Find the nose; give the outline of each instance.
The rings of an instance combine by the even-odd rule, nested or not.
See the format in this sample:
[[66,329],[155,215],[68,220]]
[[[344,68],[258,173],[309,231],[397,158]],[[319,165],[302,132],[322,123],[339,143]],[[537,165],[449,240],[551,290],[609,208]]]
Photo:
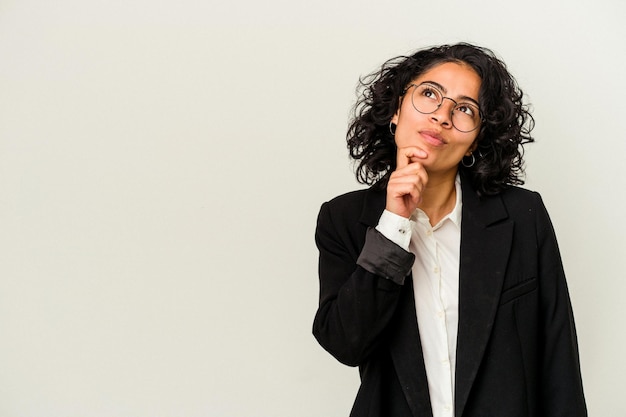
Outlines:
[[[435,122],[440,124],[445,127],[452,127],[451,117],[452,119],[452,112],[456,103],[454,100],[448,97],[443,97],[442,101],[438,108],[431,114],[431,119]],[[446,105],[446,99],[450,101],[450,104]]]

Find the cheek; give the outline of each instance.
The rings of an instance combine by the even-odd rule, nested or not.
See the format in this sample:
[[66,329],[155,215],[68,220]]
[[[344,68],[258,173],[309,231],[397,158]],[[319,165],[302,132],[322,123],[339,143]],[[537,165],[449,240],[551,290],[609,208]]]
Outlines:
[[397,126],[397,131],[401,131],[408,132],[416,129],[417,126],[422,124],[426,122],[423,115],[416,112],[410,112],[411,109],[407,109],[403,106],[402,110],[394,116],[395,122],[394,122]]
[[468,140],[468,142],[461,147],[462,152],[462,156],[469,155],[473,152],[476,146],[475,145],[475,137],[471,138],[473,139]]
[[478,147],[478,133],[474,133],[469,140],[468,150],[467,151],[471,153],[472,152]]
[[396,128],[395,132],[394,139],[396,146],[400,148],[408,146],[412,141],[412,136],[410,132],[410,128],[409,128],[407,123],[402,123],[401,119]]

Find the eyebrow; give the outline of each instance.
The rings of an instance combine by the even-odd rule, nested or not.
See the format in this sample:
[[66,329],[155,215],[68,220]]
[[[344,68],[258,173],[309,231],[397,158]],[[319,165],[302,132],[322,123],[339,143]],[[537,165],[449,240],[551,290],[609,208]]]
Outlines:
[[[441,90],[444,94],[447,94],[447,89],[442,85],[434,81],[423,81],[422,83],[430,84],[436,87]],[[471,101],[476,104],[477,107],[481,107],[480,106],[477,100],[471,97],[463,95],[460,96],[456,99]]]

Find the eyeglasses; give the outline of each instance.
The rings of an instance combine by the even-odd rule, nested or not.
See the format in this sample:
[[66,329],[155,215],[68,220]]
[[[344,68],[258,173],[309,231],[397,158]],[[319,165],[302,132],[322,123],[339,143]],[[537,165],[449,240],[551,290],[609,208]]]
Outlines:
[[405,91],[406,93],[410,88],[414,87],[411,96],[412,106],[419,112],[423,114],[430,114],[435,112],[442,106],[444,99],[448,99],[455,104],[450,114],[452,125],[458,130],[462,132],[470,132],[478,128],[481,122],[481,113],[479,108],[476,104],[469,102],[458,102],[449,97],[446,97],[440,89],[434,85],[429,83],[423,83],[418,85],[414,84],[409,85]]

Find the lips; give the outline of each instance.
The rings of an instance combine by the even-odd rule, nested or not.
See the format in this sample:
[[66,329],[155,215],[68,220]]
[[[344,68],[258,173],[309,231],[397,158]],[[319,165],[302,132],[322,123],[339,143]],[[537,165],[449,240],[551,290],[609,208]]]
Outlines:
[[420,131],[420,134],[425,141],[432,146],[442,146],[446,144],[446,142],[443,138],[437,131],[429,130],[422,130],[424,131]]

